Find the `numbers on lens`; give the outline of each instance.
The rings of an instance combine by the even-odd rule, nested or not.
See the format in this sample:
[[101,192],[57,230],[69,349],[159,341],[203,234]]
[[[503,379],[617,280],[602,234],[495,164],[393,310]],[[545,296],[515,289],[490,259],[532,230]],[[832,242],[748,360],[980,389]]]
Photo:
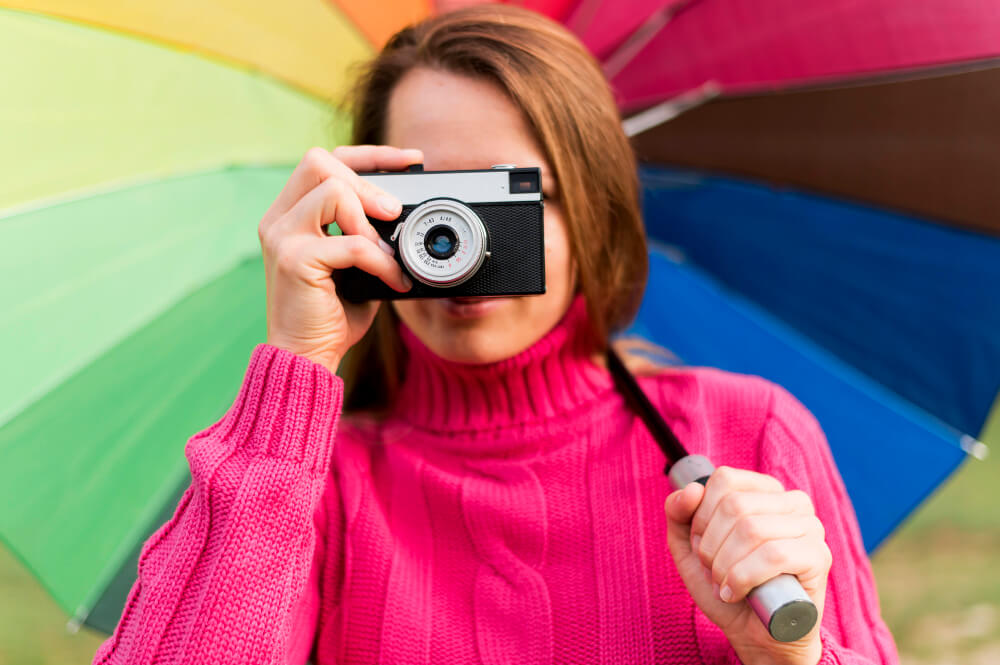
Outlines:
[[462,283],[476,273],[482,264],[486,254],[487,235],[485,227],[474,211],[458,201],[447,199],[438,199],[426,202],[413,211],[404,223],[401,238],[401,258],[417,279],[431,286],[452,286]]

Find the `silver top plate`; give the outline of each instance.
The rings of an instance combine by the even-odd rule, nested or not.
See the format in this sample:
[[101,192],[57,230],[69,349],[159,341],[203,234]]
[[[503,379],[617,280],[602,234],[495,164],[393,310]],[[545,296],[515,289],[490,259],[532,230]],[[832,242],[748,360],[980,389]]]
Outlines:
[[416,205],[429,199],[443,197],[454,198],[467,203],[497,203],[541,201],[542,196],[540,192],[528,193],[513,193],[509,192],[510,170],[498,170],[491,171],[415,172],[361,174],[362,178],[397,197],[403,205]]

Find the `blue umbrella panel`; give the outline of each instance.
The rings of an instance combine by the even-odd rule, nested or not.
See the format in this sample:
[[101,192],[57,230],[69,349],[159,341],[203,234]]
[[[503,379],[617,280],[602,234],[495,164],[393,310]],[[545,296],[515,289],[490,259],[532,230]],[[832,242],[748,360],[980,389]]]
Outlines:
[[[670,349],[685,362],[763,376],[787,388],[815,414],[824,430],[859,517],[866,548],[872,552],[915,507],[959,466],[985,426],[1000,387],[1000,297],[993,285],[1000,284],[1000,240],[989,236],[948,228],[888,211],[691,171],[643,168],[644,210],[650,238],[661,246],[652,250],[647,294],[633,330]],[[890,496],[880,491],[891,467],[894,489]]]

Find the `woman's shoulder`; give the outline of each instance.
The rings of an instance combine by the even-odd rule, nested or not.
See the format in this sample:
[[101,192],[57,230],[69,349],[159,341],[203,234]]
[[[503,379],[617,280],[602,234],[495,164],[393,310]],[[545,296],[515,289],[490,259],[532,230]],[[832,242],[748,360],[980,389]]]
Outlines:
[[708,366],[684,366],[657,367],[636,376],[651,398],[658,396],[664,408],[683,406],[725,412],[734,412],[748,414],[767,414],[776,398],[785,399],[788,392],[778,384],[761,376],[730,371]]
[[703,366],[673,366],[638,376],[640,384],[671,426],[687,430],[688,438],[706,441],[706,446],[722,454],[729,447],[758,449],[767,444],[766,429],[780,427],[804,439],[814,439],[822,434],[818,423],[812,413],[785,387],[764,377]]

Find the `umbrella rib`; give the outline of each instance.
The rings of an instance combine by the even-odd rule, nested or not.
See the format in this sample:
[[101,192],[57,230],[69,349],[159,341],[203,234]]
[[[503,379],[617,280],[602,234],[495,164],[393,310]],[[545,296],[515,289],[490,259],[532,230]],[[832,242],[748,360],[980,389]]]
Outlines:
[[[911,421],[916,413],[926,423],[937,428],[940,436],[948,439],[952,445],[965,450],[961,445],[962,436],[974,438],[923,407],[914,403],[842,359],[831,351],[817,344],[796,328],[782,322],[756,302],[738,294],[703,268],[690,262],[685,262],[688,270],[698,275],[716,291],[738,295],[729,298],[731,307],[736,311],[754,320],[758,326],[766,330],[775,338],[786,341],[793,341],[800,354],[811,362],[826,368],[828,372],[846,384],[855,386],[880,402],[887,409]],[[660,249],[666,245],[658,241],[651,241],[650,248]]]
[[[46,396],[51,390],[65,382],[68,378],[78,373],[91,364],[104,353],[115,346],[119,342],[147,324],[158,315],[154,314],[149,320],[137,322],[135,326],[121,337],[110,341],[108,345],[86,358],[76,365],[65,367],[63,371],[52,376],[49,381],[38,385],[36,390],[25,394],[22,398],[0,411],[0,430],[21,413]],[[235,257],[230,263],[223,265],[215,277],[222,275],[248,260],[258,257],[259,253],[251,255]],[[189,296],[191,292],[179,294],[174,304]]]
[[986,444],[967,434],[963,434],[960,440],[960,446],[968,455],[980,461],[986,460],[989,455],[990,450]]
[[296,164],[292,162],[249,162],[245,163],[224,163],[179,173],[170,173],[150,172],[140,176],[115,179],[91,186],[74,189],[57,195],[29,201],[0,210],[0,221],[41,210],[115,193],[123,190],[168,182],[174,180],[199,177],[213,173],[236,169],[292,169]]
[[[68,377],[79,371],[96,357],[95,355],[75,367],[66,367],[64,371],[50,381],[38,386],[38,390],[25,394],[15,403],[5,405],[0,411],[0,428],[4,427],[19,414],[45,396],[51,388],[61,383]],[[133,179],[127,180],[134,186],[153,184],[158,184],[171,179],[182,179],[192,177],[199,177],[206,174],[228,170],[234,167],[227,166],[218,168],[196,171],[178,175],[173,178],[156,180],[151,178]],[[87,190],[89,197],[115,190],[103,186],[99,188],[91,188]],[[235,257],[235,261],[223,267],[221,274],[246,260],[247,256]],[[292,164],[268,165],[235,168],[291,168]],[[78,191],[76,196],[59,201],[65,203],[87,197],[80,195]],[[18,316],[18,312],[11,310],[6,313],[8,319]],[[36,204],[30,207],[44,207]],[[95,194],[95,189],[101,190]],[[0,222],[4,219],[0,215]]]
[[716,81],[710,80],[695,89],[688,91],[629,117],[622,121],[623,130],[628,137],[633,137],[671,120],[684,112],[708,102],[721,94],[722,88]]
[[679,4],[662,7],[652,14],[632,33],[605,59],[602,66],[605,76],[610,80],[620,73],[667,24],[679,13],[699,0],[688,0]]
[[[756,81],[739,86],[724,85],[725,98],[731,100],[786,94],[835,90],[869,86],[873,86],[943,77],[992,69],[1000,66],[1000,57],[987,57],[979,59],[956,61],[942,64],[916,65],[884,71],[873,71],[848,75],[840,74],[828,76],[822,79],[813,78],[790,80],[764,80]],[[647,104],[655,104],[661,97],[653,95],[646,95],[630,100],[629,108],[640,108]]]

